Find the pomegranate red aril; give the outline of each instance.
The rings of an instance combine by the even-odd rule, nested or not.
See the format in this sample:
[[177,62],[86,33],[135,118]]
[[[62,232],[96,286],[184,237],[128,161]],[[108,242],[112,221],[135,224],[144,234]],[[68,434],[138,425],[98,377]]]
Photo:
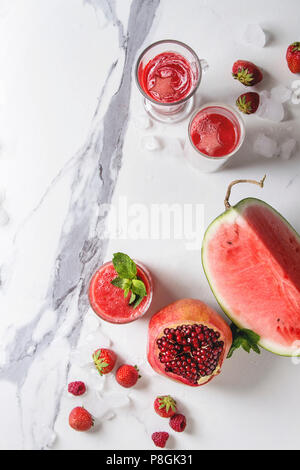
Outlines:
[[189,299],[185,299],[176,302],[166,307],[152,317],[149,326],[148,359],[151,366],[159,373],[190,386],[198,386],[208,382],[219,373],[223,362],[226,357],[232,342],[232,335],[229,326],[216,312],[200,301]]
[[[187,378],[191,383],[197,381],[201,376],[210,375],[215,371],[218,365],[220,356],[223,350],[224,342],[222,347],[217,340],[217,336],[213,329],[209,329],[203,325],[202,329],[198,324],[193,324],[188,326],[184,325],[176,328],[175,331],[174,340],[183,344],[186,342],[191,344],[188,346],[183,346],[183,352],[187,354],[176,353],[178,360],[173,364],[166,360],[165,357],[160,354],[159,358],[162,364],[169,363],[165,367],[165,372],[172,372]],[[166,344],[166,354],[168,354],[168,349],[173,352],[175,348],[173,343],[167,340],[165,336],[164,336],[157,341],[157,344]],[[199,349],[199,331],[205,331],[205,337],[203,334],[203,339],[201,343],[201,349]],[[192,361],[191,357],[194,357],[197,356],[197,361]],[[202,374],[204,370],[205,374]]]

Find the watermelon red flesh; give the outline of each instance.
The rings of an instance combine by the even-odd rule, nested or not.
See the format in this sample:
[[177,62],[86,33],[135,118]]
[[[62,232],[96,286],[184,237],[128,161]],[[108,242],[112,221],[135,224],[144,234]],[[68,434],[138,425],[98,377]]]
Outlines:
[[283,355],[299,354],[300,340],[300,237],[287,222],[273,209],[262,201],[255,199],[246,199],[226,212],[212,223],[206,233],[203,245],[203,266],[212,289],[219,303],[234,323],[241,327],[253,330],[261,336],[260,345],[265,348],[275,353]]

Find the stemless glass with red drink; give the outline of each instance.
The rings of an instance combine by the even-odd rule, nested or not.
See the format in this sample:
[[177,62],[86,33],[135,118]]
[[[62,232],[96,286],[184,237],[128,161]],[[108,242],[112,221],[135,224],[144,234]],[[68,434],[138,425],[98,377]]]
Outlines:
[[118,324],[130,323],[140,318],[146,313],[150,306],[153,294],[153,284],[151,275],[148,269],[139,262],[136,262],[137,274],[137,279],[141,280],[145,286],[147,294],[142,300],[138,307],[134,308],[130,303],[130,292],[126,297],[123,290],[113,285],[112,282],[117,276],[113,263],[110,261],[101,266],[94,274],[90,282],[88,295],[91,307],[99,317],[108,322]]
[[144,50],[138,59],[136,66],[136,79],[138,87],[144,98],[144,105],[146,110],[151,117],[159,121],[170,123],[180,121],[189,115],[193,107],[194,99],[194,95],[200,83],[202,75],[201,63],[197,55],[190,47],[183,43],[175,40],[161,40],[151,45]]
[[242,117],[230,106],[218,103],[211,103],[203,106],[195,112],[191,118],[188,129],[188,138],[185,143],[185,155],[192,166],[204,172],[213,172],[223,167],[234,154],[239,150],[243,143],[245,136],[245,126]]

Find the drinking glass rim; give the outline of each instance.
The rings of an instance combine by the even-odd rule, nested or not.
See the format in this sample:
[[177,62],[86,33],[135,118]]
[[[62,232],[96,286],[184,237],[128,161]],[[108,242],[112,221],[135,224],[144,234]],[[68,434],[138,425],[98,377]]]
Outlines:
[[[162,106],[174,106],[179,105],[185,102],[193,96],[197,90],[200,84],[202,77],[202,68],[200,60],[198,56],[194,50],[189,46],[181,41],[169,39],[164,39],[155,42],[146,47],[140,54],[137,60],[135,68],[135,77],[138,88],[144,97],[146,99],[157,105]],[[166,43],[170,43],[179,45],[187,49],[194,57],[198,66],[199,70],[199,75],[195,86],[193,90],[185,97],[178,101],[170,103],[163,103],[155,100],[146,93],[141,86],[139,82],[138,74],[139,70],[139,66],[142,58],[152,47]]]
[[[189,122],[188,129],[188,134],[190,143],[195,150],[202,156],[210,160],[216,160],[218,161],[226,159],[234,155],[241,147],[244,141],[245,137],[245,125],[244,121],[240,115],[236,111],[232,106],[222,103],[218,102],[210,102],[205,104],[196,110],[192,115]],[[236,117],[238,122],[240,126],[241,132],[240,140],[238,144],[234,150],[230,153],[223,156],[218,156],[216,157],[205,154],[198,149],[193,142],[191,138],[190,128],[195,117],[202,111],[211,107],[218,107],[223,108],[228,110]]]

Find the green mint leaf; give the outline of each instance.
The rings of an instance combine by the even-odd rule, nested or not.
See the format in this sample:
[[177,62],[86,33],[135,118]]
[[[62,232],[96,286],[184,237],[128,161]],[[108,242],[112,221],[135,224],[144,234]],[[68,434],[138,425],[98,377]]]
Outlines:
[[135,302],[133,303],[133,307],[134,309],[138,307],[142,301],[143,299],[143,297],[137,296]]
[[247,329],[240,329],[233,324],[232,323],[231,328],[233,336],[233,342],[229,352],[227,358],[231,358],[235,350],[241,347],[248,353],[250,353],[252,349],[255,353],[260,354],[260,350],[258,344],[260,340],[260,336],[251,330]]
[[127,255],[119,252],[120,253],[116,253],[113,255],[113,259],[112,261],[115,269],[120,278],[123,278],[131,280],[136,278],[137,272],[137,267],[133,260]]
[[134,309],[138,307],[144,298],[147,294],[146,288],[144,282],[137,278],[137,267],[133,260],[127,255],[123,253],[118,252],[113,255],[113,264],[118,276],[110,282],[115,286],[124,290],[124,297],[126,300],[131,290],[131,295],[129,303]]
[[132,289],[131,287],[132,292],[139,296],[143,297],[147,295],[147,293],[145,285],[142,280],[134,279],[132,282]]
[[126,299],[129,294],[130,290],[130,286],[127,286],[124,290],[124,298]]
[[131,281],[129,279],[119,278],[121,277],[117,277],[111,281],[112,282],[110,283],[119,288],[124,289],[130,288],[131,284]]

